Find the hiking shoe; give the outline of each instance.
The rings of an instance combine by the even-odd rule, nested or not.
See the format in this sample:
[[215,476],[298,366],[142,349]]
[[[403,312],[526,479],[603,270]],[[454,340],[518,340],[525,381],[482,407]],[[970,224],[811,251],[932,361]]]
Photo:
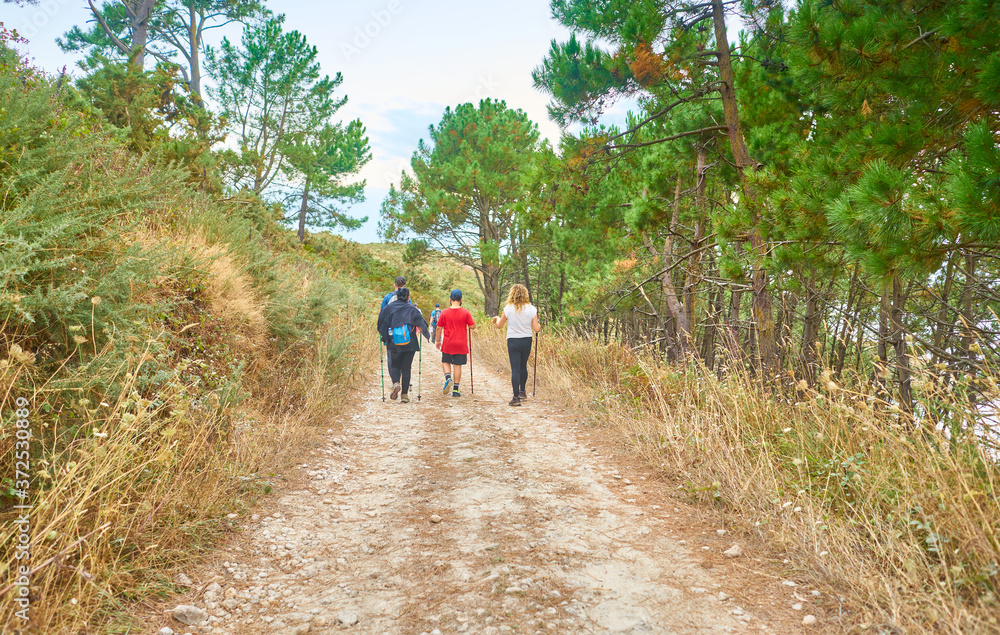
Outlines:
[[408,403],[411,401],[410,400],[407,393],[402,393],[400,397],[400,402],[403,403]]
[[457,391],[453,391],[452,393],[452,397],[460,397],[461,395],[461,393]]
[[520,400],[527,400],[528,396],[525,390],[521,390],[519,393],[519,396],[518,396]]
[[515,396],[510,400],[508,405],[511,406],[520,406],[521,402],[519,397]]
[[445,379],[444,385],[442,391],[446,396],[452,387],[453,383],[453,379],[451,375],[447,375]]
[[397,382],[393,384],[392,390],[390,394],[390,399],[395,400],[399,395],[401,391],[401,384]]

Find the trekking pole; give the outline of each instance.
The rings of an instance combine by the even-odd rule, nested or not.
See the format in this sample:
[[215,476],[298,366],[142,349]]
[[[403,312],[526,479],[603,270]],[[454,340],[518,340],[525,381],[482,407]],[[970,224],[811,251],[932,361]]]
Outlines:
[[472,343],[471,328],[467,327],[468,338],[469,346],[469,367],[470,379],[470,394],[474,394],[474,378],[472,362]]
[[539,351],[540,333],[536,333],[535,338],[536,342],[535,343],[533,379],[533,392],[532,394],[533,398],[536,394],[537,384],[537,363]]
[[421,398],[421,388],[422,366],[422,345],[418,340],[418,404]]
[[385,366],[383,358],[383,346],[380,341],[380,365],[382,385],[382,401],[385,402],[385,381],[384,383]]

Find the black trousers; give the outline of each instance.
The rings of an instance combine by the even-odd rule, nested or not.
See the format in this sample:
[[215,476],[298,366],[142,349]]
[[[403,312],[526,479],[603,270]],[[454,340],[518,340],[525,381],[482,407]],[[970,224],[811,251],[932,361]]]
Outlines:
[[507,341],[508,352],[511,368],[511,381],[513,394],[516,398],[522,391],[526,392],[526,385],[528,377],[528,373],[527,366],[532,344],[532,337],[527,337],[523,338],[509,338]]
[[414,356],[416,351],[396,351],[390,349],[389,356],[389,369],[390,377],[393,383],[401,382],[402,393],[408,393],[411,380],[411,368]]

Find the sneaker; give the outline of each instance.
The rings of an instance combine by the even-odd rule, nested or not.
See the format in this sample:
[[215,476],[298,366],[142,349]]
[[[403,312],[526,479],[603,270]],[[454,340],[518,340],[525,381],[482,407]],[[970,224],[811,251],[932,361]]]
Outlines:
[[397,382],[393,384],[392,390],[390,394],[390,399],[395,400],[399,395],[401,391],[401,384]]
[[444,385],[442,391],[445,395],[449,392],[453,384],[453,379],[450,375],[446,375]]
[[527,400],[528,396],[525,390],[521,390],[519,393],[519,399],[522,400]]
[[400,402],[403,403],[408,403],[411,401],[410,400],[407,393],[402,393],[400,397]]
[[520,406],[521,402],[519,397],[515,396],[510,401],[508,405],[511,406]]
[[457,391],[453,391],[452,393],[452,397],[460,397],[461,395],[461,393]]

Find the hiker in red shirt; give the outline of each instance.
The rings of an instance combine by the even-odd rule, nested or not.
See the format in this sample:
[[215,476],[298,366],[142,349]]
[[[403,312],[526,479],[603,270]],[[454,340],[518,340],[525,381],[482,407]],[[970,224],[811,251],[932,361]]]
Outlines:
[[459,383],[461,378],[462,366],[468,362],[469,347],[468,330],[475,330],[475,323],[470,312],[462,307],[462,291],[455,289],[450,294],[451,306],[440,313],[434,337],[437,348],[442,352],[442,366],[445,377],[443,392],[446,396],[451,388],[452,397],[460,397]]

